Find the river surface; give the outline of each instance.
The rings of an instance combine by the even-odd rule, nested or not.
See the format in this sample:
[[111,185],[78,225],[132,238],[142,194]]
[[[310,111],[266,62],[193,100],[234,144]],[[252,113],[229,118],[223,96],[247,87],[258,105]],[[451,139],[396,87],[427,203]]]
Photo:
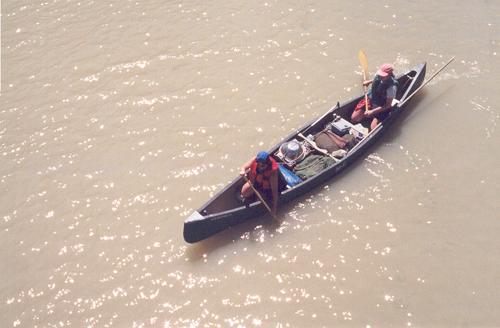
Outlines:
[[[500,60],[500,1],[397,1],[283,1],[57,0],[27,1],[1,1],[0,187],[0,320],[2,327],[500,327]],[[182,237],[183,221],[236,175],[240,166],[260,150],[269,148],[290,132],[337,104],[362,93],[362,74],[357,55],[360,48],[366,52],[371,75],[381,63],[391,62],[399,73],[426,60],[428,78],[454,55],[455,61],[416,96],[390,132],[344,173],[279,210],[280,221],[272,224],[268,215],[195,244],[187,244]]]

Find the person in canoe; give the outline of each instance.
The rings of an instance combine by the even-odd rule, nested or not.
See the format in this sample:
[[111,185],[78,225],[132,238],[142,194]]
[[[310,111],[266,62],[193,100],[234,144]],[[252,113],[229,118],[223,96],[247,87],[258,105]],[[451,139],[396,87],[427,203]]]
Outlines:
[[268,203],[271,209],[273,215],[276,215],[278,200],[279,178],[279,165],[266,151],[260,151],[255,157],[243,165],[241,169],[240,175],[244,176],[248,174],[248,181],[242,186],[241,193],[241,197],[244,199],[248,199],[253,196],[254,192],[252,186],[261,194]]
[[368,110],[366,110],[365,99],[364,97],[357,105],[351,116],[351,120],[355,123],[359,123],[367,119],[371,119],[370,127],[373,129],[382,121],[389,116],[392,105],[392,102],[396,95],[398,84],[393,73],[393,65],[387,63],[380,66],[373,80],[368,80],[363,82],[364,87],[371,84],[371,89],[368,95]]

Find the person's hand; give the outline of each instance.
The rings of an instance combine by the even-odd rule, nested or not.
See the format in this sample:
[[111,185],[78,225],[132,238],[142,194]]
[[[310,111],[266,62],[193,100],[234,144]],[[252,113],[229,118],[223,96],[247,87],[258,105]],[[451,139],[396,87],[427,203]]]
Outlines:
[[241,168],[240,173],[239,173],[241,177],[247,176],[246,175],[247,173],[244,168]]
[[365,86],[365,87],[369,85],[371,82],[371,80],[367,80],[363,81],[363,86]]

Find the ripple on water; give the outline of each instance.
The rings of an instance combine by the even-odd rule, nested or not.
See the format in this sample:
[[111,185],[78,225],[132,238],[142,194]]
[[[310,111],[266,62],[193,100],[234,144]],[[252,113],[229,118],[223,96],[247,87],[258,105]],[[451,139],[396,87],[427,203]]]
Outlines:
[[481,113],[488,116],[489,124],[483,124],[486,137],[491,138],[496,130],[498,123],[499,118],[500,120],[500,114],[495,111],[489,104],[489,100],[479,96],[477,96],[470,100],[470,103],[473,105],[472,110],[476,112]]

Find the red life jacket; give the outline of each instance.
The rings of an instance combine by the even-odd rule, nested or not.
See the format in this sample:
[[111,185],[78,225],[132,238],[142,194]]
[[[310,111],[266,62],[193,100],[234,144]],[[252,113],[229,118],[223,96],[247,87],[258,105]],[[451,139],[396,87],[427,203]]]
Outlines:
[[255,188],[259,189],[263,192],[271,192],[271,186],[270,179],[273,173],[278,171],[279,169],[278,163],[271,157],[268,158],[268,164],[270,160],[271,164],[266,167],[265,171],[261,172],[257,172],[257,163],[254,159],[250,167],[250,178]]

